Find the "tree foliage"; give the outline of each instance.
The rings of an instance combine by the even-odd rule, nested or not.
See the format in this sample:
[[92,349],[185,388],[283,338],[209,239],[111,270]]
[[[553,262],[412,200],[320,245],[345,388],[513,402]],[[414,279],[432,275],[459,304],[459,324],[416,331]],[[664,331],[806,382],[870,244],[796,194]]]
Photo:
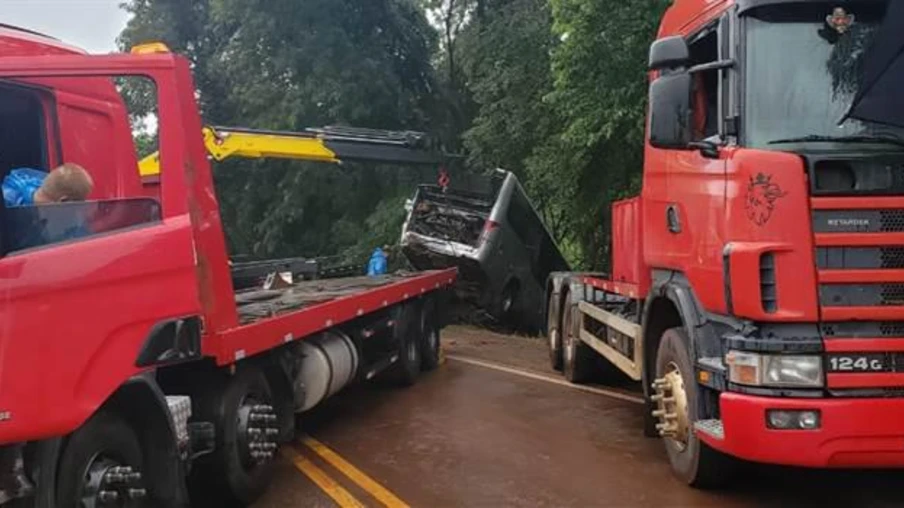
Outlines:
[[630,2],[611,0],[550,0],[554,18],[553,30],[561,42],[552,54],[553,91],[546,97],[556,110],[561,121],[553,138],[530,161],[533,176],[547,176],[555,166],[560,166],[566,185],[558,187],[560,201],[572,196],[566,207],[571,238],[579,246],[583,263],[592,268],[603,268],[608,261],[610,212],[612,202],[636,193],[639,189],[643,153],[647,82],[646,67],[649,44],[655,36],[658,20],[670,2],[666,0],[637,0]]
[[[647,82],[645,68],[648,47],[668,0],[237,0],[127,0],[125,8],[134,15],[119,39],[123,47],[147,40],[162,40],[192,60],[203,114],[209,123],[288,130],[331,124],[424,130],[441,135],[449,147],[465,150],[470,171],[481,172],[500,167],[516,172],[575,267],[603,268],[608,257],[610,202],[638,191],[641,171]],[[417,183],[433,179],[436,173],[352,165],[341,169],[280,161],[224,163],[215,170],[231,246],[236,253],[252,255],[344,254],[363,257],[376,245],[396,242],[403,215],[403,202]],[[136,90],[132,100],[141,105],[142,93]]]
[[575,265],[590,268],[603,268],[608,257],[608,230],[610,202],[638,191],[643,149],[643,131],[647,84],[645,72],[647,50],[667,0],[640,0],[626,3],[613,0],[510,0],[488,3],[483,16],[476,20],[468,33],[466,73],[480,110],[465,138],[474,163],[502,165],[522,175],[534,200],[541,206],[549,226]]
[[[287,130],[326,125],[348,125],[389,129],[427,129],[435,110],[433,57],[437,52],[437,35],[420,7],[411,0],[209,0],[129,0],[124,6],[133,16],[119,39],[123,48],[145,41],[162,41],[192,60],[204,120],[211,124]],[[232,253],[251,256],[318,255],[345,254],[353,258],[379,244],[397,241],[398,227],[390,239],[386,228],[372,223],[400,225],[404,212],[402,195],[427,176],[421,170],[355,165],[336,167],[295,162],[242,160],[216,165],[216,180]],[[134,103],[142,104],[143,93],[135,89]]]

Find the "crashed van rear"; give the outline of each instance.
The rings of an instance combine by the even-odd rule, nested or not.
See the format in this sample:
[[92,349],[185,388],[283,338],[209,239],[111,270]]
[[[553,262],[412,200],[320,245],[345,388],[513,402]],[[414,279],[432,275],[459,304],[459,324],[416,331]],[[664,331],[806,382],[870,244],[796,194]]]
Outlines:
[[444,188],[437,185],[421,185],[408,205],[409,213],[401,237],[402,252],[416,269],[458,267],[460,276],[456,289],[458,298],[486,310],[492,317],[508,325],[537,331],[542,325],[544,290],[548,274],[553,271],[567,271],[569,267],[539,215],[528,199],[516,176],[508,171],[497,170],[489,176]]

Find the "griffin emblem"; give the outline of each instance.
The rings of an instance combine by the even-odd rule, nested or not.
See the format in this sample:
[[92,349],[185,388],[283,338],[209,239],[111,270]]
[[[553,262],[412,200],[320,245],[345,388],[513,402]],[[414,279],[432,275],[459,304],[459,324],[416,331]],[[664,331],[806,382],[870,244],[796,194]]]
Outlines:
[[772,182],[772,175],[768,175],[763,173],[758,173],[755,177],[751,176],[747,189],[745,205],[748,219],[759,226],[763,226],[771,219],[777,200],[785,196],[786,194],[777,183]]

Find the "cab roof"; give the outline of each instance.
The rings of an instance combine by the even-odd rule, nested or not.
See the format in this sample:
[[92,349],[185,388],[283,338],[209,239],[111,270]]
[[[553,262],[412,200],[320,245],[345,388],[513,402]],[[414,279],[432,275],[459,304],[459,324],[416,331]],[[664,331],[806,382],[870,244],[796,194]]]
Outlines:
[[[698,28],[720,15],[730,8],[736,5],[743,11],[762,6],[786,3],[791,4],[822,3],[832,4],[832,0],[673,0],[662,19],[659,32],[659,37],[675,35],[687,35],[694,32]],[[869,4],[886,3],[890,0],[838,0],[839,5]]]
[[659,31],[659,37],[675,35],[686,35],[694,31],[694,29],[722,13],[735,4],[735,0],[674,0],[663,16]]
[[30,30],[0,23],[0,57],[15,56],[33,56],[53,54],[86,54],[87,52],[80,48],[65,43],[53,37]]

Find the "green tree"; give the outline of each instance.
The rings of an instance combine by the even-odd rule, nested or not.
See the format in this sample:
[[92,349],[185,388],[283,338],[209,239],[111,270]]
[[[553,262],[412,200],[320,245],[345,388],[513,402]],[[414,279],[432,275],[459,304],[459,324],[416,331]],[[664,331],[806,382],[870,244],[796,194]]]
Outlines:
[[665,0],[639,0],[627,3],[614,0],[550,0],[554,22],[553,31],[559,41],[552,54],[553,91],[545,98],[557,112],[560,127],[535,154],[529,162],[531,175],[558,189],[558,201],[568,214],[569,232],[574,244],[580,246],[580,259],[586,268],[604,268],[609,258],[609,237],[610,209],[613,201],[638,191],[643,161],[644,133],[647,87],[646,63],[649,45],[655,36],[658,22],[669,2]]
[[461,36],[463,67],[479,111],[464,139],[474,166],[503,166],[518,173],[568,256],[577,267],[603,268],[608,259],[609,235],[607,230],[611,201],[638,191],[642,163],[644,118],[647,86],[645,68],[647,50],[667,0],[641,0],[629,3],[610,0],[486,0]]
[[531,197],[541,211],[554,234],[560,242],[567,237],[568,226],[553,193],[557,188],[546,184],[544,175],[533,176],[527,173],[527,162],[539,145],[549,137],[555,128],[556,113],[543,97],[552,89],[550,54],[554,46],[551,13],[546,0],[527,0],[489,1],[485,0],[477,4],[474,17],[460,37],[462,67],[470,91],[480,110],[463,136],[471,167],[485,170],[500,167],[514,172],[523,180]]
[[[162,40],[192,60],[204,116],[210,123],[293,130],[312,125],[339,124],[385,128],[422,129],[441,134],[449,148],[464,147],[471,171],[481,172],[501,166],[517,173],[574,265],[586,268],[605,268],[609,256],[610,203],[638,191],[642,165],[647,79],[645,66],[648,48],[668,0],[391,0],[127,0],[126,7],[134,16],[119,40],[124,47],[147,40]],[[358,256],[395,235],[404,214],[400,201],[420,181],[433,179],[432,173],[400,172],[399,168],[352,166],[342,169],[279,161],[234,161],[217,167],[218,187],[233,251],[256,256],[323,253]],[[141,104],[142,92],[129,100]]]
[[[322,125],[343,125],[395,129],[430,129],[438,105],[434,92],[437,87],[431,59],[437,54],[437,35],[420,5],[413,0],[214,0],[128,0],[124,6],[133,16],[118,40],[123,48],[147,41],[162,41],[191,60],[203,114],[207,123],[258,128],[293,130]],[[374,246],[388,239],[384,230],[365,226],[349,234],[347,223],[367,224],[372,215],[399,223],[405,212],[397,199],[405,192],[411,192],[423,174],[413,169],[352,165],[337,167],[297,162],[232,160],[216,166],[215,173],[227,233],[233,253],[255,257],[271,256],[344,254],[357,244]]]

